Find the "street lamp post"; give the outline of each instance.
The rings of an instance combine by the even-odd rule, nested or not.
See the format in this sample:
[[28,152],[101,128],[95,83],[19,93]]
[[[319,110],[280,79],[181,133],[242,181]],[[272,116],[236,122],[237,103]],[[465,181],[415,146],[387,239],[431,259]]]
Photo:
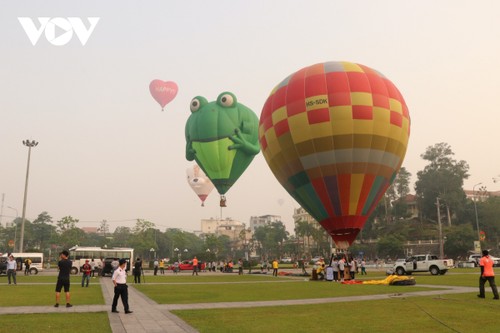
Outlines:
[[476,201],[475,187],[482,184],[481,182],[479,183],[474,185],[473,188],[473,199],[475,214],[476,225],[477,231],[478,240],[480,243],[480,232],[479,228],[478,215]]
[[27,146],[28,148],[28,153],[27,166],[26,173],[25,186],[23,203],[22,216],[19,247],[19,252],[23,252],[24,240],[24,234],[25,216],[26,210],[27,196],[28,184],[29,172],[30,162],[31,148],[37,146],[38,144],[39,143],[33,140],[23,140],[23,145]]
[[9,206],[6,207],[13,210],[15,210],[16,214],[15,230],[14,241],[14,245],[13,252],[16,252],[17,236],[17,219],[19,218],[18,211],[16,208]]
[[154,254],[155,250],[156,249],[152,248],[150,250],[150,258],[152,253],[153,257],[154,260],[155,258],[155,252]]
[[178,263],[180,263],[181,255],[180,250],[177,248],[175,248],[174,251],[177,255],[178,259]]

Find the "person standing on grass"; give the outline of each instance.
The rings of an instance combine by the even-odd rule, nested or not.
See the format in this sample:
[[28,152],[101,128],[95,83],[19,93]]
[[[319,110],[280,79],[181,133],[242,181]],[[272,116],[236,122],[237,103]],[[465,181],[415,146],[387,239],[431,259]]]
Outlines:
[[113,272],[112,281],[114,285],[114,296],[112,304],[112,313],[118,313],[117,307],[118,299],[121,297],[124,308],[126,315],[133,312],[129,310],[128,297],[128,287],[126,283],[127,276],[126,271],[126,267],[127,261],[123,258],[119,260],[119,267]]
[[164,274],[164,271],[165,263],[163,259],[160,259],[159,264],[160,274]]
[[339,280],[339,263],[337,258],[335,256],[332,263],[333,273],[333,278],[334,282],[338,282]]
[[91,271],[91,265],[89,264],[89,260],[87,259],[82,267],[82,280],[81,285],[83,288],[85,283],[86,285],[86,287],[88,287],[90,279]]
[[367,275],[366,270],[366,261],[363,259],[362,258],[361,265],[361,275]]
[[8,260],[7,263],[7,270],[8,282],[9,286],[11,283],[11,279],[13,279],[14,285],[17,285],[16,276],[16,272],[17,264],[15,260],[13,255],[10,255]]
[[156,276],[158,271],[159,265],[158,259],[156,257],[154,260],[153,266],[154,264],[154,275]]
[[70,303],[70,273],[72,266],[72,262],[68,258],[70,253],[66,250],[63,250],[60,254],[60,261],[58,262],[58,266],[59,272],[55,292],[56,290],[56,303],[53,307],[59,307],[61,289],[64,288],[65,295],[66,299],[66,307],[68,308],[73,306]]
[[278,276],[278,270],[279,266],[278,261],[279,260],[275,259],[274,260],[272,263],[273,272],[273,276]]
[[94,279],[95,275],[96,264],[95,262],[93,258],[92,258],[90,262],[91,270],[91,275]]
[[344,282],[345,264],[345,260],[346,259],[342,258],[338,261],[338,267],[340,282]]
[[238,275],[243,275],[243,260],[240,258],[238,261]]
[[480,298],[485,298],[485,285],[486,281],[488,281],[494,295],[493,299],[498,300],[499,296],[496,284],[495,285],[495,280],[493,267],[494,263],[492,259],[489,256],[488,250],[483,250],[481,259],[480,259],[479,263],[481,270],[481,275],[479,281],[479,288],[480,292],[477,296]]
[[137,257],[137,258],[135,262],[133,271],[134,273],[134,283],[141,283],[142,264],[140,257]]
[[24,275],[28,275],[32,274],[30,272],[30,267],[32,262],[30,258],[26,258],[25,261],[25,268]]
[[193,270],[192,275],[198,275],[198,260],[196,256],[195,255],[192,261]]
[[355,280],[355,274],[357,271],[358,270],[357,265],[357,261],[353,258],[351,256],[349,265],[350,269],[350,278],[351,280]]

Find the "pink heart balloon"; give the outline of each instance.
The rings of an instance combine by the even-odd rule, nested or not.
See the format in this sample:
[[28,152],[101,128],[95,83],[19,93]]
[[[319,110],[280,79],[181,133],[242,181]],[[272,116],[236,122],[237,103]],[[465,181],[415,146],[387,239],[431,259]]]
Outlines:
[[150,92],[153,98],[161,105],[162,109],[170,102],[174,99],[178,91],[178,87],[176,83],[171,81],[164,81],[156,79],[151,82],[149,86]]

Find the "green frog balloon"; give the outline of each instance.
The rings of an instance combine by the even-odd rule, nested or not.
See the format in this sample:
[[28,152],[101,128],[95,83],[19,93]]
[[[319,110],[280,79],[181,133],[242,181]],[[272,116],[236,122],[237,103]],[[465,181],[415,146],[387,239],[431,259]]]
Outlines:
[[221,196],[220,206],[225,208],[225,194],[248,167],[255,155],[259,153],[260,149],[258,138],[258,118],[254,112],[243,104],[238,103],[236,96],[230,92],[222,92],[214,102],[208,102],[206,98],[199,96],[192,99],[190,106],[191,114],[187,121],[185,129],[186,145],[186,159],[190,161],[195,160],[212,182]]

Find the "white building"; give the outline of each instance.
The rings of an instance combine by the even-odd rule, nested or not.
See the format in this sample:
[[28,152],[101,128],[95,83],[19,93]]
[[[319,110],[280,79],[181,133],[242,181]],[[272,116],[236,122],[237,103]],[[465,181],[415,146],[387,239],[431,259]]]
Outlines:
[[269,225],[274,222],[280,222],[281,220],[281,216],[275,215],[264,215],[262,216],[251,216],[250,221],[250,229],[252,233],[254,233],[256,228],[261,227],[259,226]]
[[241,231],[245,229],[245,224],[239,221],[230,218],[222,219],[209,218],[211,219],[201,219],[201,232],[204,234],[227,235],[231,240],[237,240]]

